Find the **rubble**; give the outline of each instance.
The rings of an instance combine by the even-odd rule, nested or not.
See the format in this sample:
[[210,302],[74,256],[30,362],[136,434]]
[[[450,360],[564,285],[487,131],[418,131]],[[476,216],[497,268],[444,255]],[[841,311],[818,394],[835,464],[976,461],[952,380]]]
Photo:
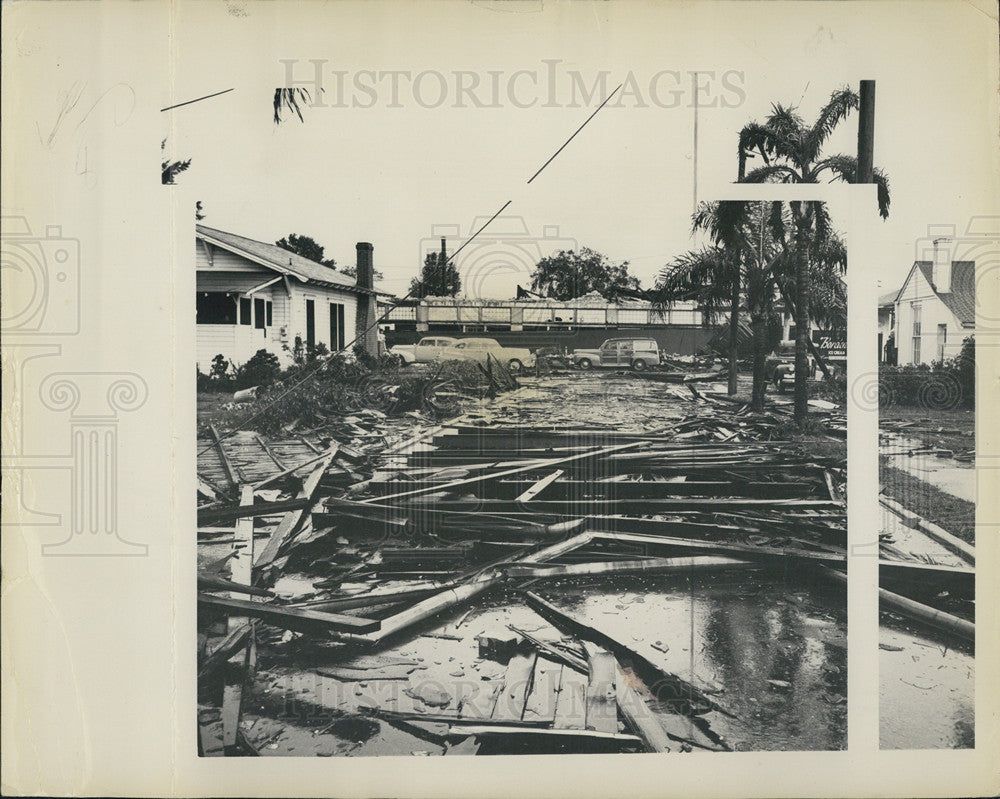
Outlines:
[[[754,415],[707,390],[650,382],[676,409],[692,403],[699,411],[664,416],[655,427],[631,422],[626,415],[573,423],[533,395],[558,389],[560,377],[548,377],[469,408],[449,422],[419,414],[395,419],[362,411],[305,430],[300,422],[273,438],[246,431],[224,437],[213,427],[199,449],[200,628],[204,644],[199,670],[203,709],[221,705],[222,746],[207,746],[214,753],[240,755],[272,746],[274,741],[244,733],[240,720],[266,696],[256,669],[264,652],[272,680],[279,663],[306,670],[322,683],[304,688],[295,701],[328,703],[320,687],[350,685],[330,712],[386,722],[400,738],[398,753],[419,750],[451,755],[515,751],[717,751],[731,748],[724,732],[740,717],[714,697],[719,684],[664,666],[688,647],[682,640],[638,646],[609,627],[629,603],[581,618],[542,595],[575,580],[616,587],[624,580],[731,580],[747,570],[809,585],[846,568],[845,463],[782,437],[781,412]],[[405,660],[413,644],[428,636],[435,661]],[[474,611],[504,596],[485,627]],[[843,413],[825,410],[828,427],[836,432]],[[505,623],[505,601],[525,609]],[[224,674],[224,696],[215,693]]]

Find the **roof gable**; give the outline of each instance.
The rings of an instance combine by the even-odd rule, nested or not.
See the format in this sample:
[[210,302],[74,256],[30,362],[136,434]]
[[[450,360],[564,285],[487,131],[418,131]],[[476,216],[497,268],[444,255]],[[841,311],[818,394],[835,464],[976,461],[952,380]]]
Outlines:
[[951,292],[947,293],[939,293],[933,282],[933,263],[929,261],[915,261],[914,268],[920,271],[934,293],[964,326],[975,326],[975,261],[952,261]]
[[196,228],[196,236],[262,265],[282,274],[289,274],[305,282],[315,282],[335,286],[340,288],[357,290],[357,285],[350,277],[330,268],[273,245],[198,224]]

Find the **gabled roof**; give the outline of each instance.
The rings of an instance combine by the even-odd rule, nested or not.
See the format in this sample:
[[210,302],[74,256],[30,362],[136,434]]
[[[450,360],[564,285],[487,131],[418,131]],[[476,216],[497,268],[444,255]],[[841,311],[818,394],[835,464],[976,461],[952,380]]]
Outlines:
[[333,269],[300,256],[277,246],[199,224],[195,226],[197,237],[280,273],[293,276],[304,282],[313,282],[345,289],[366,292],[358,287],[353,279]]
[[975,323],[975,261],[952,261],[951,293],[939,293],[933,282],[933,261],[915,261],[913,266],[896,297],[900,296],[916,270],[919,269],[934,293],[942,302],[959,320],[963,326],[974,327]]

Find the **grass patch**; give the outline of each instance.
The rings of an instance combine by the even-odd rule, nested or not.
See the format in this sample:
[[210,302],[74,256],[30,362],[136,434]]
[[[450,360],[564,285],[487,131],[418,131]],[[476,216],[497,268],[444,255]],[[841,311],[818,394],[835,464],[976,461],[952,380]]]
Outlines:
[[958,498],[897,468],[888,465],[884,455],[880,459],[880,486],[883,493],[912,512],[950,532],[967,543],[974,544],[975,522],[975,504]]

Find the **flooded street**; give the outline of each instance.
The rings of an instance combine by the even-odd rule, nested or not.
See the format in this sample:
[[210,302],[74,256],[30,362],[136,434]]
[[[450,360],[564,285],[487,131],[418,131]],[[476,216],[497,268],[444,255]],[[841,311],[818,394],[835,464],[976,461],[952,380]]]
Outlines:
[[974,461],[959,461],[942,449],[939,454],[927,453],[925,445],[917,440],[882,431],[880,435],[880,452],[888,457],[888,465],[899,469],[953,496],[971,503],[976,503],[976,473]]

